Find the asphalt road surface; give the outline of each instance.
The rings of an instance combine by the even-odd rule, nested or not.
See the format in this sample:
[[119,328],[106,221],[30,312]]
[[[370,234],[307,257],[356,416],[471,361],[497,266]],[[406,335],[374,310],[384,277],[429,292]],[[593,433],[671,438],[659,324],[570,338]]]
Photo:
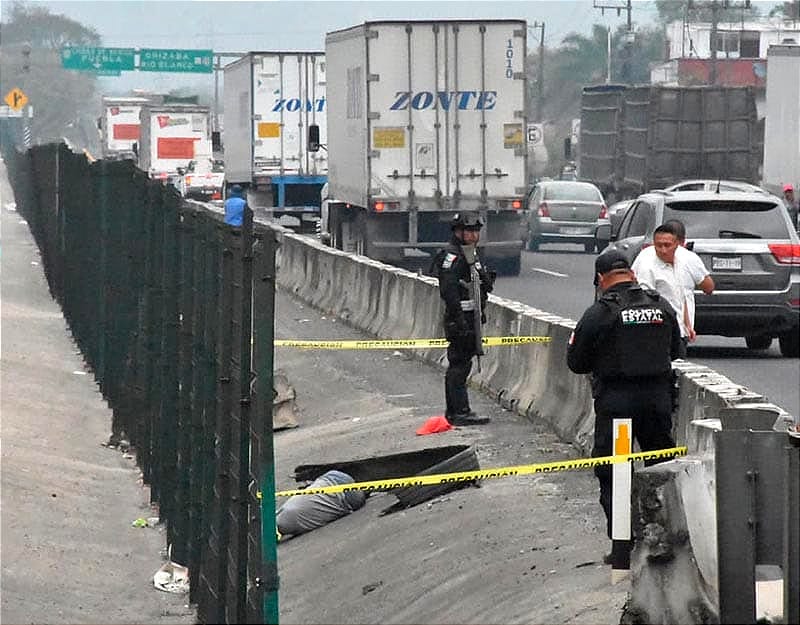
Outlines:
[[[499,277],[494,290],[497,295],[522,302],[548,312],[577,320],[593,300],[593,265],[596,255],[584,253],[582,246],[567,244],[555,244],[542,247],[538,253],[523,252],[522,267],[519,277]],[[688,360],[709,367],[766,398],[795,416],[800,415],[800,359],[782,358],[776,339],[769,350],[751,351],[745,345],[744,339],[715,336],[702,336],[688,348]]]
[[[610,568],[600,561],[609,548],[594,475],[586,469],[483,482],[482,488],[469,487],[406,510],[381,517],[381,511],[396,501],[389,493],[370,496],[365,507],[336,522],[278,544],[281,623],[618,623],[629,583],[610,585]],[[349,460],[458,444],[475,445],[482,469],[578,457],[574,448],[559,441],[542,423],[534,423],[502,409],[488,397],[471,389],[472,408],[493,418],[490,424],[419,437],[414,432],[430,416],[443,413],[443,370],[398,351],[306,351],[277,347],[276,365],[296,388],[300,427],[275,434],[277,488],[294,487],[291,475],[297,465]],[[277,338],[361,338],[361,334],[279,292],[277,299],[276,334]]]

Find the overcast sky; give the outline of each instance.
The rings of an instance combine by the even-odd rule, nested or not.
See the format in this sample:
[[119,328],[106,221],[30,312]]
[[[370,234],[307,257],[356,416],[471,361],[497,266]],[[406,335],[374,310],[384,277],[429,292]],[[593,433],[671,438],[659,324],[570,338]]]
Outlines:
[[[237,52],[256,50],[324,50],[325,33],[375,19],[478,18],[525,18],[531,26],[536,21],[545,22],[545,45],[555,48],[569,32],[589,33],[593,22],[615,27],[627,19],[624,10],[618,18],[615,10],[606,10],[604,15],[593,4],[624,5],[624,0],[543,0],[363,1],[337,1],[265,0],[252,2],[187,0],[183,1],[145,0],[29,0],[29,4],[45,5],[52,13],[64,15],[96,30],[101,36],[105,47],[195,48]],[[179,75],[124,72],[122,78],[102,79],[110,88],[167,90],[188,81]],[[633,20],[635,24],[651,24],[658,18],[654,1],[633,0]],[[538,44],[538,32],[531,33],[530,46]],[[775,2],[759,2],[768,8]]]

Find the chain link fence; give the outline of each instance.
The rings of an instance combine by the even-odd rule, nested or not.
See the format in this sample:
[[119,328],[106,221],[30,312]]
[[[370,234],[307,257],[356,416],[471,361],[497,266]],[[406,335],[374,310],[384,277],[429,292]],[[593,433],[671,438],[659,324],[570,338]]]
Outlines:
[[74,338],[112,411],[111,445],[129,444],[166,528],[172,561],[189,567],[191,597],[202,623],[277,623],[277,580],[272,423],[272,387],[276,233],[267,226],[253,223],[250,211],[241,229],[223,224],[222,215],[199,203],[183,201],[175,189],[152,180],[129,161],[91,161],[62,144],[40,145],[19,153],[8,127],[0,127],[0,143],[19,212],[24,216],[39,247],[51,295],[59,302]]

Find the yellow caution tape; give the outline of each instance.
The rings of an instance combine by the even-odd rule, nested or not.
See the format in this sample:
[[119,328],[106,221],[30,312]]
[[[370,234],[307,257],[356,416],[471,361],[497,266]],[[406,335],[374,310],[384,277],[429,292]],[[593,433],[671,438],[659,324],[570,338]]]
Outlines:
[[[461,472],[431,475],[421,475],[409,477],[377,480],[315,488],[308,488],[279,491],[275,493],[275,497],[285,497],[297,495],[329,494],[353,491],[373,491],[422,486],[439,485],[454,482],[495,479],[542,473],[584,469],[617,463],[664,458],[673,458],[686,455],[687,447],[672,448],[627,454],[592,458],[586,458],[526,465],[476,470]],[[257,497],[261,499],[261,491],[257,491]]]
[[[429,339],[397,339],[375,340],[307,340],[275,339],[274,343],[276,347],[287,347],[303,349],[315,349],[336,350],[353,349],[357,350],[370,349],[408,349],[445,348],[449,345],[449,341],[443,338]],[[545,336],[505,336],[503,337],[483,337],[482,345],[490,347],[528,344],[533,343],[551,343],[551,337]]]

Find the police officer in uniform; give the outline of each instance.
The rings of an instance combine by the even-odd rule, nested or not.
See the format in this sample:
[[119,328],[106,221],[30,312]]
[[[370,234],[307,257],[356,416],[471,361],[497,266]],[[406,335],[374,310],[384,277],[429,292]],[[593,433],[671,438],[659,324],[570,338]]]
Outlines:
[[[591,373],[595,412],[595,425],[593,457],[613,456],[613,418],[632,418],[633,433],[642,451],[647,451],[674,447],[671,418],[672,360],[678,357],[681,345],[679,325],[671,305],[656,292],[639,286],[626,258],[616,249],[598,256],[595,263],[595,283],[602,293],[596,302],[586,310],[571,336],[567,350],[567,363],[571,371],[578,374]],[[599,466],[594,469],[600,485],[600,503],[606,515],[608,535],[611,539],[612,470],[610,466]],[[655,464],[663,459],[657,459],[644,464]]]
[[[482,223],[477,215],[466,213],[457,213],[454,217],[451,226],[453,233],[450,243],[437,257],[435,262],[439,280],[440,294],[445,303],[444,325],[446,337],[449,341],[448,354],[448,367],[445,378],[446,418],[453,425],[463,426],[486,424],[490,417],[478,416],[470,409],[466,381],[472,367],[472,358],[478,354],[475,314],[482,324],[486,322],[485,305],[494,283],[494,273],[486,271],[477,255],[477,249]],[[477,275],[480,282],[480,302],[473,298],[472,275]]]

